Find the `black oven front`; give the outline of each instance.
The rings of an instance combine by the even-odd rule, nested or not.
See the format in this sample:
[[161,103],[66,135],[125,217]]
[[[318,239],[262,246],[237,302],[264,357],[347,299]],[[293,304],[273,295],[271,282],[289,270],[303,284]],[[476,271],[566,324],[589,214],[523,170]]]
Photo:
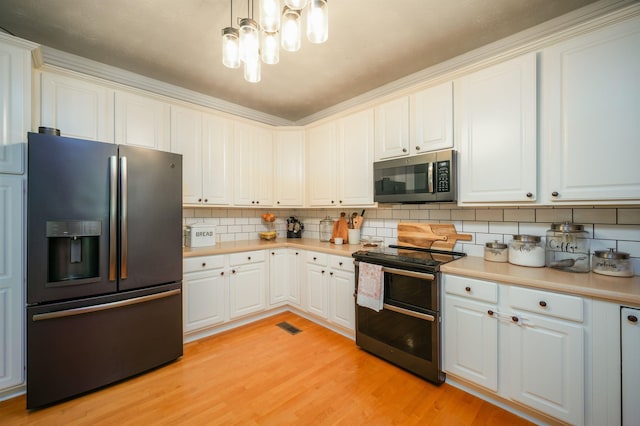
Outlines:
[[[383,309],[377,312],[369,308],[356,305],[356,344],[363,349],[436,384],[441,384],[445,378],[441,365],[440,342],[439,274],[413,271],[393,267],[383,266],[384,280],[384,298]],[[356,261],[356,283],[358,279],[359,261]]]

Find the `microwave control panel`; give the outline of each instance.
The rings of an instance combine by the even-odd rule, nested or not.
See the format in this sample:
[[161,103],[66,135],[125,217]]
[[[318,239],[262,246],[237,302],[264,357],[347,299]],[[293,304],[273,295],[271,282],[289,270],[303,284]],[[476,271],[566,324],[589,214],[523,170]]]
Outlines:
[[436,185],[436,192],[450,192],[450,178],[451,172],[450,161],[440,161],[436,163],[436,178],[437,180]]

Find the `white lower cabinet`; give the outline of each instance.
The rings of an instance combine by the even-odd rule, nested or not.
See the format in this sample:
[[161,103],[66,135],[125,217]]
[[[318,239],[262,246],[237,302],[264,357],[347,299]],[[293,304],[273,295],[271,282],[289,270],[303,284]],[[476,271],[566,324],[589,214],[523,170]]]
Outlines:
[[269,306],[276,306],[286,303],[288,300],[289,286],[289,280],[290,276],[288,272],[289,266],[289,261],[288,250],[284,248],[275,249],[269,250]]
[[636,424],[640,421],[640,394],[637,389],[640,382],[640,364],[638,361],[640,358],[640,309],[636,309],[624,307],[621,310],[620,324],[621,323],[621,378],[622,386],[622,421],[624,426],[628,426]]
[[251,251],[253,252],[234,253],[229,255],[229,261],[231,272],[229,279],[229,318],[234,319],[246,315],[262,311],[266,308],[266,301],[267,271],[266,266],[265,251]]
[[355,266],[352,258],[330,255],[329,288],[330,297],[329,310],[329,321],[351,330],[355,330],[355,305],[354,301],[355,283]]
[[322,253],[310,252],[306,252],[306,273],[305,277],[307,298],[306,303],[306,309],[308,312],[324,319],[328,319],[328,255]]
[[579,297],[501,284],[463,277],[445,275],[445,308],[444,315],[445,369],[447,373],[481,386],[501,396],[518,402],[540,412],[570,424],[584,424],[586,391],[585,386],[585,330],[583,312],[586,301]]
[[288,302],[293,306],[298,307],[302,307],[305,299],[304,297],[306,293],[302,284],[303,280],[304,252],[298,249],[287,249],[287,259],[288,257],[286,274],[288,275],[287,279],[288,289]]
[[225,275],[225,256],[221,255],[185,259],[184,264],[183,293],[183,301],[184,331],[189,332],[219,324],[225,321],[226,296],[226,289],[229,275]]

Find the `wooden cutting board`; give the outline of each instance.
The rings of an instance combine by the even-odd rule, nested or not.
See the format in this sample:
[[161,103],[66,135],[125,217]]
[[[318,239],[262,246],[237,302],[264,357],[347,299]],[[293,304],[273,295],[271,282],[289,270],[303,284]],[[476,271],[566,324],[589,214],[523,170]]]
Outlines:
[[451,251],[458,240],[471,241],[473,236],[469,234],[458,234],[453,224],[429,223],[398,223],[398,245],[446,250]]
[[334,227],[333,225],[332,236],[330,242],[334,243],[337,236],[343,238],[343,243],[348,245],[348,224],[346,220],[346,216],[345,213],[341,213],[341,217],[338,220],[334,221]]

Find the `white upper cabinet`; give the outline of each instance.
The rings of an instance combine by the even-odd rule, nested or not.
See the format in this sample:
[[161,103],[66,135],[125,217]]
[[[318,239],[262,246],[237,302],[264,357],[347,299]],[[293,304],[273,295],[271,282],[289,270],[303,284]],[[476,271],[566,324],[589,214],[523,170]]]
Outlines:
[[232,125],[230,121],[221,117],[186,108],[174,106],[171,110],[171,143],[172,151],[183,155],[183,200],[184,204],[209,205],[229,205],[231,196],[230,183],[231,144],[230,139]]
[[494,65],[460,78],[455,83],[455,107],[456,137],[459,149],[459,203],[490,203],[494,202],[517,203],[537,200],[537,116],[536,53],[531,53]]
[[373,185],[374,131],[374,109],[368,109],[310,129],[308,134],[307,149],[307,176],[308,202],[309,206],[320,206],[332,207],[373,205]]
[[405,156],[410,154],[410,146],[409,127],[410,123],[409,114],[410,109],[409,104],[409,97],[402,97],[375,107],[375,161]]
[[300,207],[304,205],[305,172],[305,139],[303,130],[277,130],[274,135],[274,192],[275,206],[282,207]]
[[103,85],[75,76],[71,77],[47,71],[40,73],[40,116],[39,125],[59,129],[62,136],[112,143],[114,142],[114,90]]
[[0,33],[0,173],[7,173],[20,174],[24,173],[25,167],[24,163],[27,134],[31,126],[31,50],[37,45]]
[[338,197],[338,205],[352,206],[357,205],[373,205],[373,199],[374,118],[373,108],[347,116],[339,120],[338,125]]
[[542,56],[542,144],[544,164],[542,199],[553,204],[561,202],[638,202],[640,198],[640,168],[638,164],[640,153],[640,18],[635,18],[576,37],[545,49]]
[[335,122],[331,122],[308,129],[307,149],[307,188],[308,204],[311,206],[337,206],[337,161],[336,128]]
[[447,82],[442,84],[423,90],[411,96],[411,139],[412,153],[419,154],[428,151],[447,149],[454,147],[453,126],[453,82]]
[[271,206],[273,202],[273,143],[271,131],[261,127],[237,122],[234,127],[234,204],[245,206]]
[[453,82],[448,82],[422,90],[412,95],[399,98],[375,107],[375,161],[418,154],[431,151],[453,148],[454,144],[453,133]]
[[169,104],[154,98],[119,90],[115,91],[115,143],[120,144],[131,145],[166,151],[170,151],[170,108]]

